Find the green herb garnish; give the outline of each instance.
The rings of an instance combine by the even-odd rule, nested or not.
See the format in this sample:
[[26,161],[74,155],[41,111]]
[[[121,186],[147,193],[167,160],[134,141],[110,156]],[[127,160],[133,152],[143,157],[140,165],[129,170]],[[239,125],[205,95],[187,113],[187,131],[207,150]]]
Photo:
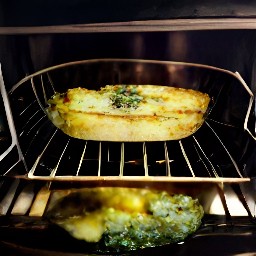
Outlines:
[[116,108],[131,108],[136,109],[143,98],[142,96],[138,95],[138,92],[136,86],[130,85],[119,85],[121,86],[117,86],[114,91],[110,98],[112,102],[112,105]]

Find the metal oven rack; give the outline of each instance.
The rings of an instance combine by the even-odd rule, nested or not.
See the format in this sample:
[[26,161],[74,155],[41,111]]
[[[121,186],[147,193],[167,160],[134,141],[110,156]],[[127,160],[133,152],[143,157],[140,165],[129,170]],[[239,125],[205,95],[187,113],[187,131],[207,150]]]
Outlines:
[[[12,148],[16,147],[16,157],[10,154],[12,165],[5,167],[4,175],[14,174],[26,176],[30,179],[55,180],[107,181],[112,182],[123,180],[140,181],[154,181],[201,180],[237,182],[248,181],[243,164],[237,161],[243,155],[241,143],[248,143],[248,137],[255,139],[247,126],[253,100],[253,94],[242,79],[239,74],[201,65],[180,63],[136,60],[117,60],[99,60],[83,61],[56,66],[36,73],[26,77],[14,86],[7,96],[2,80],[1,88],[6,108],[12,139],[12,144],[6,152],[12,151]],[[139,64],[143,74],[150,70],[164,73],[159,76],[169,79],[169,83],[175,84],[173,72],[184,72],[183,76],[192,79],[191,83],[195,88],[208,92],[212,98],[210,110],[203,125],[194,135],[178,141],[129,143],[84,141],[72,138],[64,134],[54,126],[48,118],[45,109],[47,105],[47,101],[57,90],[64,90],[69,86],[76,86],[72,82],[78,84],[85,80],[91,86],[99,86],[106,81],[119,82],[126,82],[128,76],[122,69],[132,70],[133,81],[143,82],[142,74],[137,72]],[[219,73],[224,73],[226,79],[233,79],[234,87],[238,87],[244,101],[237,118],[234,123],[216,119],[221,112],[225,112],[217,105],[224,104],[230,104],[232,109],[237,100],[229,99],[230,103],[224,103],[225,92],[231,94],[227,84],[221,84],[220,78],[216,78],[216,82],[212,81]],[[16,171],[16,165],[20,165],[21,161],[26,172]],[[189,81],[177,81],[183,86],[188,87]],[[3,154],[0,159],[8,161],[8,154]],[[96,69],[102,69],[106,73],[101,74],[97,73]],[[197,77],[200,71],[207,73],[202,77]],[[201,83],[203,88],[197,88],[197,83]],[[223,113],[231,120],[230,113]],[[93,84],[101,77],[98,85]],[[208,70],[215,73],[208,75]],[[154,82],[151,77],[148,82]]]

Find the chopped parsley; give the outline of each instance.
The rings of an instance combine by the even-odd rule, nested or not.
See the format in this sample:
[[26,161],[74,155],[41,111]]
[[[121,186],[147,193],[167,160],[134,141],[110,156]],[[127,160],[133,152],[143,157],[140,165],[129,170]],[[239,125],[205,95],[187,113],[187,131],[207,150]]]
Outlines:
[[136,109],[143,98],[142,96],[138,95],[138,91],[136,87],[137,86],[129,85],[119,85],[117,86],[116,86],[113,93],[110,97],[113,107],[118,108],[131,108]]

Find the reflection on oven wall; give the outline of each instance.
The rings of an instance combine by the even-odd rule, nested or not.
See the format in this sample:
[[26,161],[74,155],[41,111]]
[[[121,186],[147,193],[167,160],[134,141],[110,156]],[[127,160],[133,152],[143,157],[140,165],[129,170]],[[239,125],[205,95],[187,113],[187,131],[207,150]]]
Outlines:
[[[0,60],[3,64],[4,75],[7,86],[10,87],[26,75],[46,67],[66,62],[84,59],[103,58],[132,58],[147,59],[166,60],[190,62],[211,65],[230,70],[239,72],[251,88],[255,86],[255,79],[253,74],[254,66],[256,38],[256,31],[252,30],[219,30],[217,31],[184,31],[162,32],[100,33],[35,34],[27,35],[14,35],[0,36]],[[252,88],[254,92],[256,88]]]

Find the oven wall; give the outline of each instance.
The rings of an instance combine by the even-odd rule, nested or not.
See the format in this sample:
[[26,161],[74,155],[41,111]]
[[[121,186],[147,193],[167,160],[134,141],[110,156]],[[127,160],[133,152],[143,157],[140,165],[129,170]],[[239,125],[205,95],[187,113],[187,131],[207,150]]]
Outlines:
[[9,88],[27,74],[30,74],[46,67],[66,62],[85,59],[98,58],[134,58],[164,60],[180,61],[197,63],[211,65],[233,71],[238,71],[255,93],[255,75],[256,31],[252,30],[214,30],[210,31],[189,31],[125,33],[95,33],[49,34],[13,35],[0,35],[0,61],[2,64],[6,86]]
[[51,25],[80,24],[102,22],[132,21],[137,20],[160,20],[178,18],[200,18],[211,17],[216,18],[225,17],[255,17],[256,9],[256,2],[252,0],[214,0],[216,1],[208,0],[178,0],[132,0],[128,1],[122,0],[113,0],[109,1],[103,0],[54,0],[29,0],[23,1],[9,0],[0,2],[0,26],[12,26],[16,27],[21,26],[44,26]]

